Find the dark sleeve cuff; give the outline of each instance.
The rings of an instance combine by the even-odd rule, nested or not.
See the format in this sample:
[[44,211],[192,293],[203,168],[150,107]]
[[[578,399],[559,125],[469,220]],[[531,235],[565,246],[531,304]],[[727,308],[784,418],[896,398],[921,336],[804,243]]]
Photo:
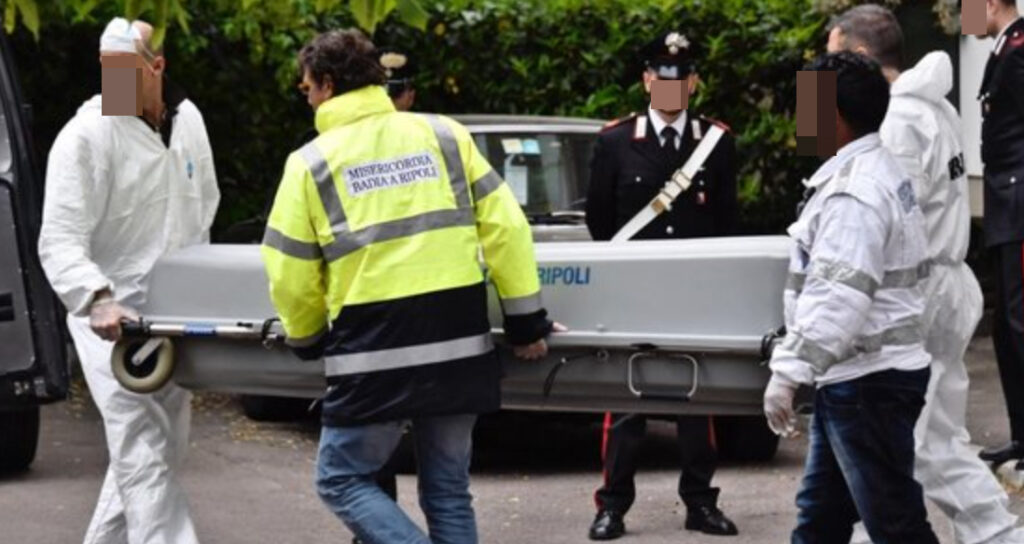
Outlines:
[[528,345],[548,336],[552,332],[553,322],[547,318],[547,313],[545,308],[529,314],[515,315],[506,315],[504,321],[504,329],[507,342],[512,345],[519,346]]
[[326,349],[329,334],[323,334],[314,344],[303,347],[290,346],[290,348],[296,356],[305,361],[314,361],[322,358]]

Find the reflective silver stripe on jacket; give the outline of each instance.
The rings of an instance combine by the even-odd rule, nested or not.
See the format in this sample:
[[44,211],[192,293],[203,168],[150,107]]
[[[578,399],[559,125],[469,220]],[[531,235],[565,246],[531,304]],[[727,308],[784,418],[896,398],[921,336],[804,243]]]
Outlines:
[[490,172],[478,180],[473,184],[473,188],[474,202],[478,202],[500,188],[504,182],[500,176],[492,169]]
[[779,347],[794,354],[797,359],[809,363],[820,372],[824,373],[829,368],[838,362],[838,358],[826,349],[815,342],[806,338],[798,332],[789,332]]
[[326,376],[340,376],[385,370],[418,366],[483,355],[494,349],[493,342],[490,332],[480,335],[427,344],[325,357]]
[[439,143],[450,180],[452,189],[455,195],[457,208],[470,208],[471,204],[468,191],[468,183],[463,164],[456,139],[450,127],[438,115],[422,114],[422,117],[426,119],[432,128]]
[[844,263],[825,260],[818,260],[811,263],[810,271],[808,275],[843,284],[863,293],[869,297],[873,296],[878,287],[878,282],[872,278],[869,274]]
[[853,343],[853,352],[858,353],[872,353],[880,351],[884,346],[905,346],[923,342],[924,336],[920,324],[917,320],[910,320],[896,324],[892,327],[874,335],[858,337]]
[[406,218],[374,224],[358,231],[346,233],[334,232],[335,240],[323,247],[325,259],[330,262],[341,258],[374,243],[392,240],[425,232],[455,226],[475,226],[475,217],[471,209],[448,209],[432,211]]
[[334,230],[347,231],[347,221],[330,167],[320,151],[313,142],[309,142],[299,150],[300,156],[305,160],[315,182],[321,202],[324,207],[327,217]]
[[[468,183],[456,140],[450,127],[436,115],[422,115],[431,126],[439,142],[456,202],[458,208],[436,210],[410,217],[374,224],[356,231],[350,231],[333,174],[325,158],[312,141],[300,149],[299,153],[306,162],[311,172],[332,229],[334,240],[322,247],[322,252],[327,261],[334,261],[376,242],[386,241],[444,228],[475,225],[475,217],[470,200]],[[479,183],[489,178],[485,176]]]
[[262,244],[280,251],[286,255],[300,259],[309,260],[320,260],[322,257],[321,247],[315,242],[304,242],[291,238],[274,228],[268,226],[265,231]]
[[305,337],[298,338],[288,337],[285,342],[288,346],[300,348],[309,347],[314,345],[330,331],[326,325],[312,335]]
[[540,310],[543,308],[542,298],[539,292],[536,294],[524,297],[508,298],[501,299],[501,304],[504,315],[524,315],[531,314]]
[[[880,288],[885,289],[913,287],[930,275],[931,263],[925,262],[913,268],[892,270],[885,273]],[[811,274],[822,278],[841,282],[869,295],[873,295],[874,291],[868,292],[862,286],[874,284],[874,280],[864,273],[851,268],[843,272],[855,279],[851,282],[845,281],[824,274],[820,274],[813,268]],[[785,289],[801,292],[806,282],[807,274],[790,272],[787,278]]]
[[872,335],[858,337],[854,339],[850,350],[843,354],[842,359],[836,356],[815,341],[808,339],[798,332],[790,332],[779,347],[793,353],[797,358],[810,364],[822,373],[841,360],[847,360],[861,354],[870,354],[880,352],[885,346],[904,346],[922,343],[924,339],[920,325],[917,320],[900,322],[888,329]]

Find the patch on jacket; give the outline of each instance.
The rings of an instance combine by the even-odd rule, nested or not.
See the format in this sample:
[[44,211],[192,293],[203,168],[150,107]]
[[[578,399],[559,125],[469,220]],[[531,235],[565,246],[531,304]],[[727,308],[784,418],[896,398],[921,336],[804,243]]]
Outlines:
[[962,152],[959,155],[955,156],[949,161],[948,165],[950,180],[952,181],[958,179],[966,173],[964,163],[964,156]]
[[897,193],[902,206],[905,213],[917,206],[916,197],[911,182],[906,179],[899,187]]
[[439,179],[440,171],[437,160],[432,153],[424,151],[419,153],[386,160],[367,162],[345,167],[343,173],[348,194],[353,197],[382,189],[408,185],[419,182]]

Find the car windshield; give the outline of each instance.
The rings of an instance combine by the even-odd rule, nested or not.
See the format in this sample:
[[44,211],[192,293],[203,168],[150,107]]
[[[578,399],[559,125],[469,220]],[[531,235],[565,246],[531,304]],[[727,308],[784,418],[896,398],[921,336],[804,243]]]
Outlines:
[[555,131],[479,132],[474,135],[477,146],[496,171],[509,185],[528,217],[537,222],[553,218],[582,220],[589,174],[589,164],[597,134],[559,132]]

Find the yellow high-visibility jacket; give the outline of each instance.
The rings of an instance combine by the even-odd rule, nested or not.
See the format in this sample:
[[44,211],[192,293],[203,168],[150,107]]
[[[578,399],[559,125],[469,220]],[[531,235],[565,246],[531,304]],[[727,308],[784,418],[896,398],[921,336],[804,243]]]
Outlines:
[[383,87],[371,86],[340,95],[322,104],[316,112],[317,138],[289,156],[269,220],[262,247],[272,298],[292,347],[305,358],[324,357],[329,386],[323,409],[325,425],[343,425],[429,415],[484,412],[498,408],[500,371],[487,320],[485,278],[479,258],[481,254],[502,302],[507,336],[518,345],[544,338],[551,326],[543,308],[530,228],[513,194],[479,152],[466,128],[446,117],[396,112]]

